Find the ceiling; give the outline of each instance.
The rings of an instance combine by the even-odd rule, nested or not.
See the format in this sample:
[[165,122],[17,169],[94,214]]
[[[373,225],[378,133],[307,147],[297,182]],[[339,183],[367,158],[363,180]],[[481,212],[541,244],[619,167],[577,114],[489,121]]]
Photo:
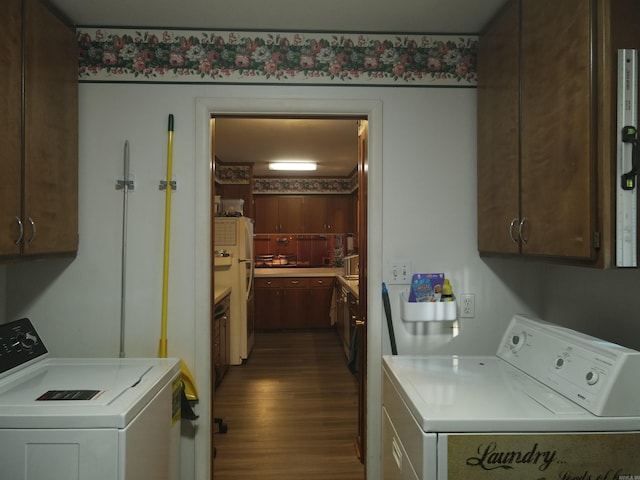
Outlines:
[[318,168],[315,172],[302,172],[300,176],[344,177],[350,175],[357,166],[357,137],[358,121],[354,119],[330,119],[244,118],[224,117],[216,118],[214,144],[216,159],[226,163],[254,163],[253,175],[258,177],[292,175],[281,172],[272,172],[268,170],[268,162],[276,160],[308,160],[317,162]]
[[[326,0],[320,1],[300,0],[49,0],[77,26],[181,28],[239,30],[269,30],[335,32],[369,32],[451,34],[477,34],[507,0]],[[220,160],[230,163],[255,163],[254,176],[270,176],[265,162],[276,157],[317,159],[320,168],[315,174],[305,173],[304,176],[347,176],[355,169],[357,158],[356,120],[323,121],[299,120],[218,119],[216,123],[215,153]]]
[[479,32],[486,23],[506,0],[322,0],[87,0],[50,0],[78,26],[96,26],[163,27],[241,30],[274,30],[335,32],[454,33],[474,34]]

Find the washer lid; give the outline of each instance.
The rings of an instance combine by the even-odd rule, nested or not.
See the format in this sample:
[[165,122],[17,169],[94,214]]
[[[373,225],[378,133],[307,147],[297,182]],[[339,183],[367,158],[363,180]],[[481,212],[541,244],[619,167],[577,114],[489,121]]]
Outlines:
[[59,359],[47,358],[0,381],[0,428],[124,428],[160,389],[179,374],[180,368],[178,359]]
[[533,379],[507,363],[494,356],[431,356],[423,357],[385,356],[383,360],[384,371],[397,392],[409,409],[417,422],[425,432],[518,432],[541,431],[598,431],[619,430],[626,431],[640,429],[640,418],[631,417],[597,417],[586,410]]

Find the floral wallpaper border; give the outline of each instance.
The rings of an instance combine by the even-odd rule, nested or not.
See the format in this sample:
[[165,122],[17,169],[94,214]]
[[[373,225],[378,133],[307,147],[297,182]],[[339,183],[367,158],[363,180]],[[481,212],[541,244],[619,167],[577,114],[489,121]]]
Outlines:
[[280,194],[319,193],[342,194],[352,193],[357,185],[357,176],[355,175],[349,178],[321,178],[317,177],[305,178],[298,177],[294,178],[253,178],[253,194]]
[[249,165],[219,165],[216,161],[215,178],[219,184],[250,184],[252,175],[252,167]]
[[265,84],[403,86],[439,86],[476,87],[476,64],[478,37],[473,35],[383,34],[345,33],[219,31],[128,28],[100,28],[78,27],[77,34],[79,49],[79,81],[84,82],[218,83]]

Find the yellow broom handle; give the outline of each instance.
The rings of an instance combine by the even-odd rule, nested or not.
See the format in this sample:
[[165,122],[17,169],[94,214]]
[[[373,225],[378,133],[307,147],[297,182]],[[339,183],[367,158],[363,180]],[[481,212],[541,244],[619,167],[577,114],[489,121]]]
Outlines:
[[161,337],[159,343],[159,351],[158,356],[161,358],[167,358],[167,315],[169,268],[170,225],[171,219],[171,195],[172,191],[171,186],[172,173],[174,117],[170,113],[168,123],[167,167],[166,180],[166,194],[165,217],[164,244],[163,284],[162,293],[162,308]]

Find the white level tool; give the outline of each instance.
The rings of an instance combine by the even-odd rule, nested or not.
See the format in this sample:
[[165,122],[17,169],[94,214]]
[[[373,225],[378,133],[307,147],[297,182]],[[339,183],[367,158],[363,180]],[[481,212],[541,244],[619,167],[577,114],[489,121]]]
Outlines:
[[618,87],[617,116],[617,165],[616,188],[616,267],[637,267],[637,174],[639,149],[637,132],[638,80],[637,51],[632,49],[620,49],[618,53]]

